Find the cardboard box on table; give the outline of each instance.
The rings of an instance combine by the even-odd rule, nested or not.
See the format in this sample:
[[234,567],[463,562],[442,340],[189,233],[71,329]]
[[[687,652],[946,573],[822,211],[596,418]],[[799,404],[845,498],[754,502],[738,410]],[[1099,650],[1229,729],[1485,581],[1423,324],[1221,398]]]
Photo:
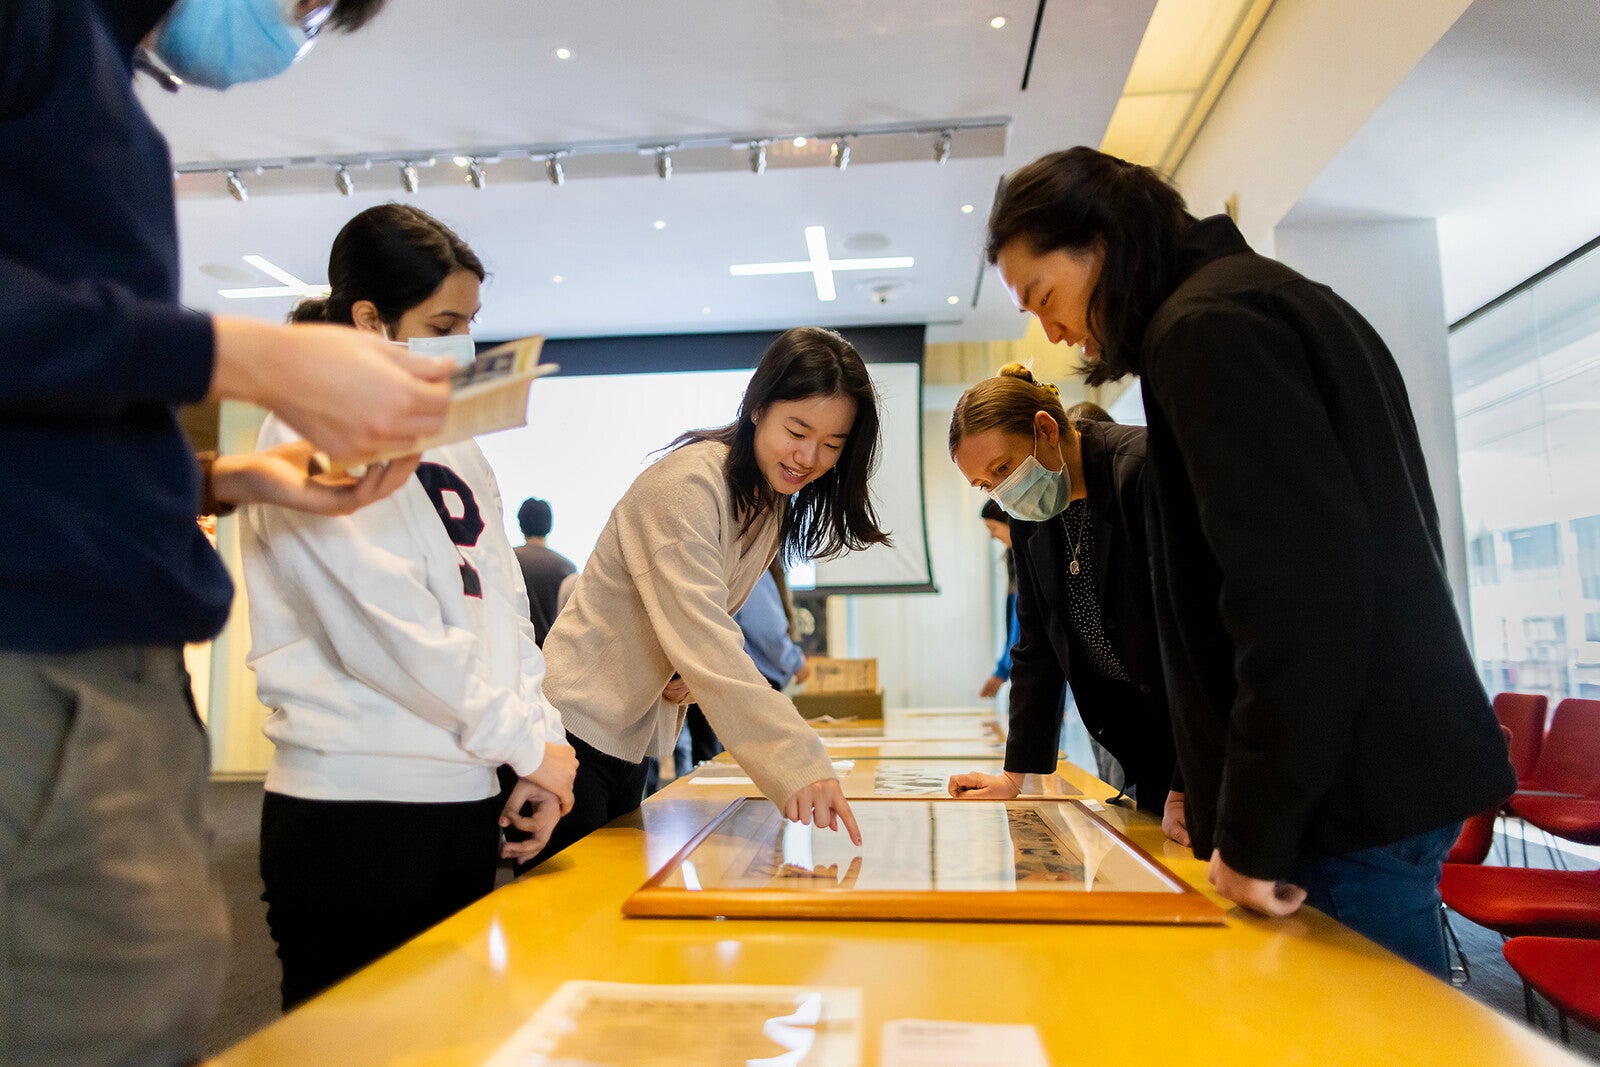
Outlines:
[[884,699],[882,689],[877,685],[877,659],[850,659],[826,657],[811,657],[807,661],[812,670],[804,691],[794,697],[795,704],[805,718],[812,719],[828,716],[836,719],[879,720],[883,719]]

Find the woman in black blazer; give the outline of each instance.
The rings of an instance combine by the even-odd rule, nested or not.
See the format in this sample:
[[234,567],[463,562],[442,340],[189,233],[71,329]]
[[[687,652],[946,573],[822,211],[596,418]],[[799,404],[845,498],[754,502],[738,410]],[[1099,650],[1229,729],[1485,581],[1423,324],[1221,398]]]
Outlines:
[[[1116,757],[1139,807],[1161,814],[1173,783],[1173,743],[1157,647],[1143,509],[1144,429],[1101,422],[1069,422],[1053,386],[1037,384],[1024,366],[1010,363],[999,374],[966,390],[953,411],[949,441],[952,458],[970,483],[990,494],[1009,516],[1017,580],[1017,610],[1021,634],[1012,651],[1010,721],[1003,775],[955,774],[948,785],[953,797],[998,798],[1018,795],[1022,774],[1054,772],[1063,712],[1063,686],[1069,684],[1089,734]],[[1168,832],[1177,838],[1182,828],[1171,824]]]
[[986,255],[1021,308],[1036,315],[1051,341],[1086,345],[1091,384],[1139,373],[1149,429],[1146,471],[1157,622],[1192,843],[1222,895],[1257,911],[1280,916],[1310,903],[1419,964],[1442,974],[1446,963],[1437,915],[1439,866],[1464,817],[1493,807],[1516,787],[1506,750],[1465,641],[1446,575],[1437,511],[1403,379],[1385,344],[1357,311],[1329,290],[1252,251],[1228,217],[1193,218],[1178,192],[1152,171],[1082,147],[1045,156],[1006,178],[989,219]]

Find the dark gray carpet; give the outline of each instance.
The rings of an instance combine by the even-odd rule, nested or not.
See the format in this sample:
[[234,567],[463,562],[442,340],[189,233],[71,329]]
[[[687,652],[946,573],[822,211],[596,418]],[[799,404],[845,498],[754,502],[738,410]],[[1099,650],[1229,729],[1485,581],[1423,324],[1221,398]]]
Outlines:
[[[262,789],[260,782],[213,782],[210,792],[210,811],[215,833],[217,857],[233,921],[233,945],[230,971],[222,1006],[208,1033],[207,1054],[219,1051],[278,1017],[279,964],[266,925],[257,860],[259,820]],[[1453,914],[1450,918],[1471,963],[1471,980],[1462,992],[1521,1022],[1526,1018],[1521,982],[1502,957],[1500,936]],[[1600,1062],[1600,1035],[1572,1023],[1572,1050]],[[1544,847],[1528,849],[1528,866],[1547,867],[1552,863]],[[1555,1015],[1548,1005],[1540,1003],[1545,1031],[1555,1036]],[[1564,854],[1568,867],[1591,870],[1600,864]],[[1501,837],[1489,862],[1503,864],[1505,838]],[[1513,861],[1521,865],[1521,844],[1513,841]]]

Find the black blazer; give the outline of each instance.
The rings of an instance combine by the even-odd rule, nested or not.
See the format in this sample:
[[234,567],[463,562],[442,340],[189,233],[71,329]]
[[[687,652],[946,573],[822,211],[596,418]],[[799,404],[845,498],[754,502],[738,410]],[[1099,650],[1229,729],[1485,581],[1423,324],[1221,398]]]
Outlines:
[[1283,878],[1298,858],[1336,855],[1400,840],[1486,810],[1516,787],[1504,744],[1468,649],[1447,582],[1435,503],[1403,380],[1391,355],[1369,323],[1329,289],[1251,251],[1227,217],[1198,221],[1178,239],[1174,282],[1147,330],[1138,355],[1149,431],[1146,471],[1158,625],[1194,852],[1203,858],[1215,844],[1231,867],[1256,878]]
[[1160,812],[1174,775],[1174,752],[1156,636],[1143,504],[1144,428],[1087,421],[1080,424],[1085,489],[1094,523],[1094,573],[1105,629],[1132,682],[1115,682],[1097,673],[1083,658],[1066,617],[1068,601],[1066,580],[1070,551],[1061,518],[1042,523],[1010,520],[1017,575],[1017,607],[1021,636],[1013,651],[1006,769],[1019,772],[1048,773],[1055,768],[1063,710],[1063,685],[1069,683],[1089,733],[1119,760],[1142,808]]

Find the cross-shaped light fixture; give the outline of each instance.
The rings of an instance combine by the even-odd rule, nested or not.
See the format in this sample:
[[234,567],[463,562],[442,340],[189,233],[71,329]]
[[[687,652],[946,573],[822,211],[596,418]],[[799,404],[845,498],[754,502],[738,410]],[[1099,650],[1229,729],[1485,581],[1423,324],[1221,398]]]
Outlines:
[[730,265],[730,273],[734,276],[751,276],[810,273],[813,277],[818,299],[822,301],[834,301],[837,295],[833,274],[837,271],[898,269],[909,268],[914,265],[913,256],[847,259],[831,259],[828,250],[824,226],[805,227],[804,234],[809,258],[803,261]]
[[331,290],[328,285],[312,285],[301,280],[260,255],[246,255],[242,258],[251,266],[282,283],[277,286],[219,289],[219,296],[230,299],[248,299],[286,297],[305,298],[327,296]]

